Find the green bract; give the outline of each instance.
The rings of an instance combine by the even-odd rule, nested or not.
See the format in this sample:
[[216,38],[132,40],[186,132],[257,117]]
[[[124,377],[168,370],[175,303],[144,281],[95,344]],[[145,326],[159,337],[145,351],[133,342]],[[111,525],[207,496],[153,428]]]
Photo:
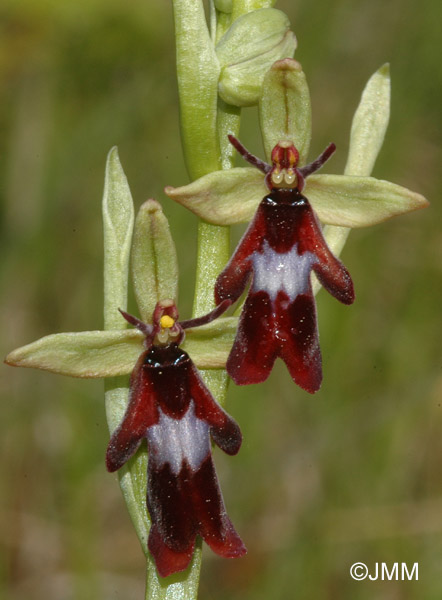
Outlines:
[[293,56],[296,46],[296,38],[290,30],[290,24],[285,14],[274,8],[263,8],[241,16],[232,25],[222,37],[216,47],[216,54],[220,64],[221,72],[218,89],[221,97],[226,103],[238,106],[250,106],[257,103],[259,99],[265,74],[273,63],[280,59]]
[[[119,308],[126,310],[128,284],[130,251],[132,240],[134,217],[134,208],[126,178],[118,158],[117,150],[113,149],[108,155],[103,202],[104,250],[104,329],[113,330],[125,328],[127,324],[118,311]],[[121,489],[129,512],[144,553],[147,554],[147,539],[150,523],[143,499],[145,494],[142,483],[146,473],[147,455],[145,449],[141,449],[120,471],[118,475]],[[105,402],[107,422],[111,433],[119,424],[125,412],[129,394],[128,377],[110,377],[105,382]],[[71,352],[82,354],[81,344],[71,346]],[[56,339],[53,348],[60,352]],[[108,345],[105,351],[113,354]],[[103,334],[116,333],[112,331]]]
[[349,151],[345,171],[345,175],[370,175],[384,140],[390,114],[390,80],[389,65],[385,64],[370,78],[362,94],[361,100],[353,118],[351,130]]
[[[390,80],[389,65],[385,64],[374,73],[367,83],[364,90],[358,107],[353,118],[350,136],[349,152],[344,174],[352,176],[370,176],[384,139],[390,116]],[[324,236],[335,255],[339,256],[344,246],[350,232],[349,228],[326,225],[323,232]],[[315,281],[315,289],[319,289],[319,283]]]
[[103,199],[102,205],[104,242],[104,292],[105,300],[104,325],[106,329],[120,329],[126,326],[125,321],[118,312],[118,308],[126,309],[129,268],[129,260],[134,219],[134,210],[132,198],[126,177],[119,160],[118,150],[115,146],[109,153],[107,158]]

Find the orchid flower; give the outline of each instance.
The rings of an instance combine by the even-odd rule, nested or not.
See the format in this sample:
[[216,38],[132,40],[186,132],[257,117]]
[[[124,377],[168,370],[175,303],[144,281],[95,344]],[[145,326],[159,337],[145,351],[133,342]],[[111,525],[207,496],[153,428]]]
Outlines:
[[210,438],[227,454],[235,455],[241,446],[241,435],[239,427],[214,399],[202,380],[188,354],[178,346],[184,338],[184,329],[211,322],[230,305],[229,301],[224,302],[208,315],[179,323],[176,306],[172,300],[163,300],[156,305],[151,326],[122,311],[124,318],[139,329],[145,336],[145,350],[140,356],[132,373],[128,406],[122,421],[111,437],[106,456],[107,469],[112,472],[122,468],[146,438],[149,451],[147,497],[147,505],[151,520],[148,547],[155,561],[159,574],[164,577],[187,568],[193,555],[196,536],[200,535],[216,554],[229,558],[243,555],[247,551],[226,513],[212,458]]
[[235,303],[244,291],[252,276],[252,283],[240,319],[236,338],[227,362],[227,372],[237,384],[259,383],[267,379],[278,355],[284,360],[294,381],[311,394],[319,389],[322,379],[322,365],[317,326],[316,309],[310,278],[312,269],[322,284],[332,295],[345,304],[351,304],[354,299],[353,285],[349,273],[340,261],[334,257],[323,237],[320,226],[308,200],[302,193],[305,178],[322,166],[335,150],[333,143],[313,163],[298,168],[299,152],[290,141],[280,141],[272,150],[272,165],[266,163],[249,153],[235,137],[229,136],[230,141],[245,159],[264,173],[266,183],[270,191],[261,202],[253,219],[229,262],[218,278],[215,287],[215,301],[220,303],[228,299]]

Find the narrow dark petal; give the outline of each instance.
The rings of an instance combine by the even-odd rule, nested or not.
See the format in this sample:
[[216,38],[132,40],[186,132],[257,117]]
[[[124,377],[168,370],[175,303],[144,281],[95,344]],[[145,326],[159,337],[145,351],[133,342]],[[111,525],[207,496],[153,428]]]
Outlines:
[[267,292],[263,291],[249,292],[241,315],[235,340],[227,362],[227,372],[237,385],[245,385],[255,383],[260,383],[266,380],[270,373],[277,355],[277,344],[274,333],[275,326],[272,302]]
[[336,149],[336,144],[332,143],[327,146],[327,147],[316,160],[303,167],[298,167],[297,169],[302,175],[304,179],[321,168],[328,160],[332,156]]
[[203,316],[180,322],[181,327],[184,329],[201,326],[211,322],[217,318],[227,310],[231,305],[233,301],[226,299],[219,304],[210,312]]
[[121,314],[130,324],[134,326],[142,332],[146,337],[150,337],[152,335],[154,328],[152,325],[145,323],[134,316],[120,309],[118,309]]
[[111,436],[106,455],[106,466],[111,473],[122,467],[136,451],[145,435],[147,428],[156,423],[158,419],[157,400],[156,393],[149,372],[144,367],[147,352],[143,352],[138,360],[131,377],[129,403],[121,423]]
[[228,138],[230,142],[244,159],[258,169],[264,173],[268,173],[272,167],[271,165],[263,161],[251,153],[241,144],[237,138],[229,134]]

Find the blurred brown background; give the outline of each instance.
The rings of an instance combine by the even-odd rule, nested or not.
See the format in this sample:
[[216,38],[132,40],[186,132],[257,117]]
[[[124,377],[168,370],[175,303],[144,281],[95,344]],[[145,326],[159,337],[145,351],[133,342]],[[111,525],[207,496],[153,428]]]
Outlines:
[[[282,0],[277,6],[289,13],[299,44],[296,56],[307,74],[312,96],[314,125],[311,158],[334,140],[339,150],[327,170],[340,173],[344,165],[352,116],[367,78],[386,60],[392,64],[392,114],[389,131],[373,175],[419,190],[433,203],[430,208],[351,235],[343,256],[356,284],[357,302],[348,309],[321,291],[318,302],[325,379],[321,391],[313,397],[294,386],[285,368],[279,364],[266,384],[245,389],[230,387],[228,408],[241,424],[245,442],[237,459],[215,456],[229,512],[250,551],[245,559],[224,562],[207,551],[203,566],[200,597],[205,600],[308,600],[336,598],[348,600],[430,600],[442,598],[442,531],[441,186],[441,107],[440,26],[442,10],[439,0],[371,0]],[[192,298],[196,219],[164,197],[163,187],[187,182],[180,148],[171,3],[163,0],[3,0],[0,9],[0,45],[1,341],[3,353],[52,332],[99,329],[102,325],[102,261],[101,200],[106,153],[116,143],[137,205],[152,195],[162,201],[178,246],[181,274],[181,315],[189,316]],[[104,454],[108,438],[103,407],[103,381],[84,381],[1,366],[0,597],[9,600],[141,600],[144,586],[144,560],[114,477],[105,472]],[[419,564],[419,582],[352,581],[348,568],[360,560],[374,570],[375,562]],[[244,111],[242,139],[255,153],[262,152],[255,110]]]

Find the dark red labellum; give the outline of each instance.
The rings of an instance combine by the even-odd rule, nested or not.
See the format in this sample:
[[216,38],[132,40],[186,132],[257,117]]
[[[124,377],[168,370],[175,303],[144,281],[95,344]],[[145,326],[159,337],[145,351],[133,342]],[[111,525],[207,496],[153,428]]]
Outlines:
[[227,372],[238,385],[263,382],[268,376],[277,357],[284,360],[294,381],[311,394],[319,389],[322,379],[322,365],[317,326],[316,309],[310,278],[313,269],[323,287],[344,304],[351,304],[354,300],[353,284],[347,269],[331,252],[322,234],[320,225],[308,200],[301,192],[306,177],[321,167],[334,151],[334,145],[330,145],[316,161],[302,168],[297,167],[298,155],[296,148],[289,142],[279,143],[272,152],[273,164],[264,169],[236,140],[235,146],[247,160],[265,172],[270,192],[261,202],[255,216],[225,269],[218,277],[215,288],[215,301],[219,303],[228,299],[234,302],[241,296],[250,280],[251,284],[241,315],[235,341],[227,362]]

